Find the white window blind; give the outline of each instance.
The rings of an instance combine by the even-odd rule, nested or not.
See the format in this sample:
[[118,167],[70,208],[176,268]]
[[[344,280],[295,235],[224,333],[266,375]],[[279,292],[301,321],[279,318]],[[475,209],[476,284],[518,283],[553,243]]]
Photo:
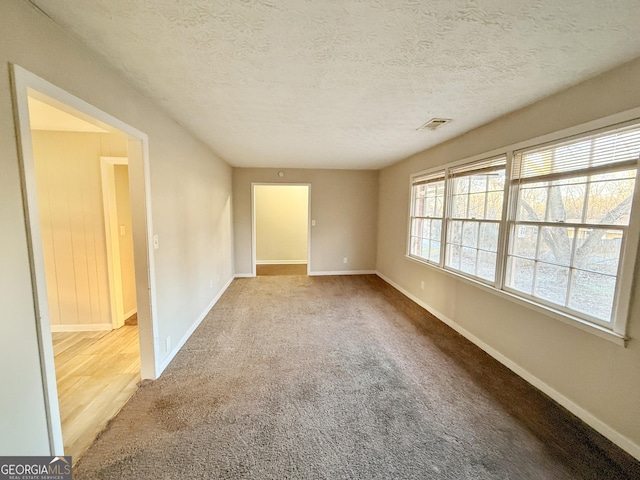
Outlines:
[[612,131],[602,132],[548,146],[539,147],[515,152],[512,173],[512,179],[517,180],[535,179],[539,181],[544,177],[555,177],[567,173],[575,174],[603,169],[611,170],[616,167],[623,168],[635,165],[640,155],[640,129],[637,125]]
[[471,164],[465,164],[460,166],[449,168],[449,177],[454,177],[488,174],[495,171],[504,169],[506,164],[506,155],[501,155],[501,156]]
[[430,174],[416,176],[412,178],[412,186],[424,185],[430,183],[436,182],[439,180],[444,180],[444,171]]

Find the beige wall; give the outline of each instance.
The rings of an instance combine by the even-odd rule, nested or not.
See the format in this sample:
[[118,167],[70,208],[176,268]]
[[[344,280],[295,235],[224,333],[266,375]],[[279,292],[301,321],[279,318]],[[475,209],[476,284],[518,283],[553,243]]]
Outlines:
[[[252,271],[251,256],[252,229],[251,206],[251,182],[264,183],[307,183],[311,185],[311,219],[316,221],[316,226],[310,228],[310,240],[311,248],[309,262],[310,273],[322,273],[348,271],[375,271],[376,216],[378,171],[325,170],[299,169],[284,170],[286,177],[280,178],[277,174],[278,170],[266,169],[233,168],[233,179],[235,254],[236,275],[250,275]],[[348,264],[342,263],[346,256]]]
[[75,329],[108,328],[112,325],[101,185],[100,156],[127,156],[127,137],[113,134],[37,131],[32,131],[32,140],[38,195],[38,200],[51,326],[57,330]]
[[[640,59],[615,70],[551,97],[381,171],[380,175],[378,241],[378,271],[417,298],[449,318],[500,354],[558,393],[584,412],[582,416],[613,437],[638,456],[640,452],[640,373],[640,270],[636,272],[635,293],[628,332],[631,339],[627,349],[522,306],[516,304],[405,258],[409,200],[409,174],[590,121],[640,105]],[[420,288],[420,280],[425,280],[426,290]]]
[[114,180],[116,195],[117,223],[119,228],[119,246],[122,287],[123,310],[126,318],[136,311],[136,292],[133,247],[131,206],[130,204],[128,165],[114,165]]
[[0,398],[0,452],[4,455],[45,455],[50,453],[36,331],[36,324],[21,187],[20,174],[9,75],[10,63],[16,63],[149,135],[152,217],[154,230],[159,236],[160,248],[154,252],[156,270],[158,341],[162,346],[159,353],[161,360],[169,355],[164,346],[166,337],[170,336],[175,346],[205,311],[233,274],[231,216],[231,168],[139,92],[133,89],[41,13],[22,0],[3,0],[0,4],[0,69],[0,225],[0,376],[3,393]]
[[308,217],[308,186],[290,186],[256,185],[254,192],[256,236],[256,257],[257,263],[268,263],[299,262],[303,263],[307,261]]

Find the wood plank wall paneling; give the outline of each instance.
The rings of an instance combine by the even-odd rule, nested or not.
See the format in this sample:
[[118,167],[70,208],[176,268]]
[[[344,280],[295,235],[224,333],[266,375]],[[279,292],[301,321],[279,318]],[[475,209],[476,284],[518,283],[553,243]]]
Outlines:
[[100,156],[127,156],[127,141],[125,136],[115,134],[39,131],[32,131],[32,136],[46,275],[51,326],[81,326],[111,324],[106,247],[103,214],[100,167]]

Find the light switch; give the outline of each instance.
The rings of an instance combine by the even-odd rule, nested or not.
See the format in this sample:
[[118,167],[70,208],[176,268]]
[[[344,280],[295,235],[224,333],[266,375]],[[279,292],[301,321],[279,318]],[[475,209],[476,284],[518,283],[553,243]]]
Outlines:
[[158,249],[159,247],[159,241],[158,236],[159,235],[155,234],[153,236],[153,245],[154,249]]
[[120,236],[124,236],[125,234],[125,227],[126,226],[122,225],[119,227],[120,231]]
[[314,227],[316,226],[316,221],[314,220],[311,221],[311,226]]

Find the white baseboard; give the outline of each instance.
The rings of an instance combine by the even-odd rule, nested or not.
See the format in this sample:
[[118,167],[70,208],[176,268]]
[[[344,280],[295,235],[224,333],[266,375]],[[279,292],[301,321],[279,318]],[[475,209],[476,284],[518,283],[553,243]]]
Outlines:
[[540,379],[529,372],[455,322],[455,321],[435,309],[419,298],[410,293],[402,287],[379,272],[375,272],[380,278],[443,322],[532,385],[540,390],[582,420],[591,427],[640,461],[640,446],[608,425]]
[[129,318],[133,315],[137,313],[137,308],[135,308],[124,314],[124,318],[125,320]]
[[256,261],[256,265],[279,265],[283,264],[285,265],[292,264],[290,265],[303,264],[307,264],[307,260],[258,260],[260,261]]
[[178,343],[174,347],[173,349],[161,363],[159,368],[158,377],[160,376],[197,328],[233,281],[234,277],[232,276],[215,297],[212,301],[205,309],[196,320]]
[[348,270],[346,271],[323,271],[309,272],[308,275],[311,276],[329,276],[350,275],[357,275],[374,274],[378,273],[374,270]]
[[[308,272],[307,275],[310,276],[329,276],[352,275],[359,275],[374,274],[378,273],[374,270],[348,270],[346,271],[322,271]],[[235,278],[254,278],[255,275],[248,273],[235,274]]]
[[101,323],[97,324],[79,324],[57,325],[51,324],[51,332],[69,332],[92,331],[108,331],[113,329],[112,323]]

